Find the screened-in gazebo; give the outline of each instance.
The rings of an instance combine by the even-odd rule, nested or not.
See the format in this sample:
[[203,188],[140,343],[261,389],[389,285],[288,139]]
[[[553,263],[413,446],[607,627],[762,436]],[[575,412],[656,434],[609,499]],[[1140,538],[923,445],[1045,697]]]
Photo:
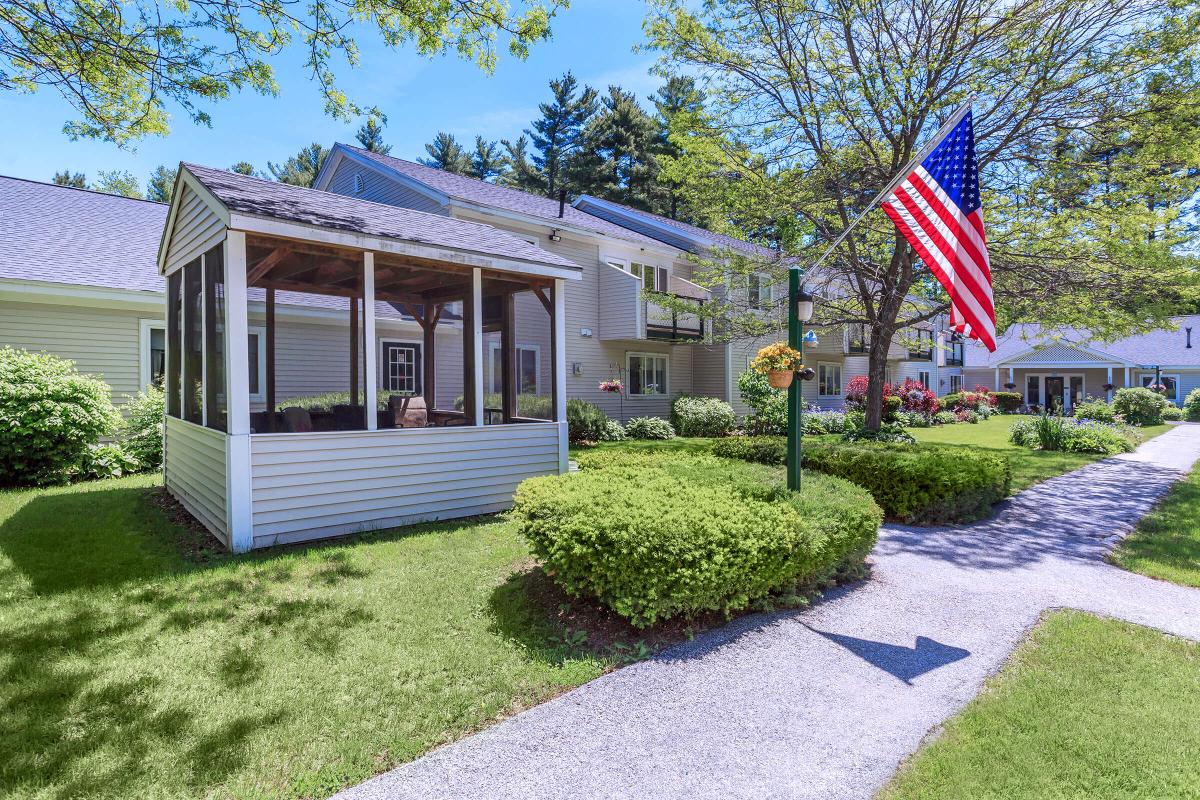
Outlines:
[[180,170],[158,259],[167,284],[165,483],[170,492],[209,530],[234,551],[425,521],[494,512],[509,507],[516,484],[528,477],[567,470],[564,351],[564,282],[579,278],[579,266],[493,227],[185,164]]

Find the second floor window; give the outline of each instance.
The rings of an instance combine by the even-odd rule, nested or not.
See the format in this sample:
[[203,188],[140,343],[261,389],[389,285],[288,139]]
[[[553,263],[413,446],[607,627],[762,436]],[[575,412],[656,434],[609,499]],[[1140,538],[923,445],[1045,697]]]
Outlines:
[[951,333],[949,341],[949,348],[946,353],[945,362],[946,366],[963,366],[964,350],[964,345],[962,335],[958,333]]
[[643,280],[644,289],[665,293],[669,291],[669,270],[665,267],[658,267],[635,262],[631,262],[629,271]]
[[747,292],[748,304],[750,308],[760,310],[766,308],[773,299],[773,289],[769,277],[758,273],[752,273],[747,276]]
[[849,327],[848,346],[849,353],[868,353],[870,344],[868,326],[864,323],[853,324]]
[[933,352],[933,333],[931,330],[919,329],[913,332],[914,336],[914,340],[910,346],[908,354],[909,359],[914,360],[931,360]]

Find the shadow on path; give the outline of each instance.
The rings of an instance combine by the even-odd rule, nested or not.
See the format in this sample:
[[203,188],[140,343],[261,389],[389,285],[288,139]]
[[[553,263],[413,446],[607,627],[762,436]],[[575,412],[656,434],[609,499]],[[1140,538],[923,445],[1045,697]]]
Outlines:
[[971,655],[969,650],[945,644],[924,636],[917,636],[912,648],[820,630],[806,624],[806,628],[846,649],[863,660],[910,685],[914,678],[965,658]]

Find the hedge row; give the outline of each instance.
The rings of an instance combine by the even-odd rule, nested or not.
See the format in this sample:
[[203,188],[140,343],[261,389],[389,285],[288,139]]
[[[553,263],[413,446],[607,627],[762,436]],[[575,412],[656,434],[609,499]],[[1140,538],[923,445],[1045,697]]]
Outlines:
[[[867,489],[889,519],[911,524],[933,524],[968,521],[988,516],[992,505],[1008,495],[1011,487],[1011,470],[1008,460],[1003,456],[960,448],[926,444],[913,445],[866,442],[845,443],[816,441],[804,443],[803,461],[804,469],[841,477]],[[714,454],[758,463],[781,465],[786,461],[786,445],[783,437],[737,437],[714,443]]]
[[733,612],[773,593],[818,585],[844,570],[859,566],[874,545],[882,513],[864,490],[827,475],[807,482],[802,493],[787,492],[775,470],[704,455],[609,453],[581,454],[579,473],[529,479],[520,485],[514,503],[515,520],[546,572],[571,596],[594,597],[640,628],[670,617],[712,611]]

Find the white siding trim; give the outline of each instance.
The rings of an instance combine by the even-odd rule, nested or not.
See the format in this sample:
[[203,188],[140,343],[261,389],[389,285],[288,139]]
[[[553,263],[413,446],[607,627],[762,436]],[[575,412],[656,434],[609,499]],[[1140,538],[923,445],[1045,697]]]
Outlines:
[[473,310],[472,316],[473,326],[472,334],[474,357],[474,379],[473,383],[474,405],[474,426],[484,426],[484,397],[483,340],[482,272],[478,267],[473,270],[471,299]]
[[164,335],[164,352],[165,350],[166,324],[165,319],[160,318],[148,319],[139,319],[139,392],[151,383],[150,371],[151,349],[151,329],[162,329]]
[[376,431],[378,424],[377,401],[377,368],[376,359],[377,347],[370,344],[377,341],[375,313],[375,274],[373,253],[368,251],[363,253],[364,287],[363,318],[364,363],[366,427],[368,431]]
[[555,345],[553,351],[557,357],[557,361],[552,372],[555,382],[554,390],[555,416],[559,430],[558,452],[559,460],[559,473],[564,474],[569,470],[568,427],[566,411],[567,391],[566,358],[566,281],[556,279],[554,289],[554,307],[553,334]]

